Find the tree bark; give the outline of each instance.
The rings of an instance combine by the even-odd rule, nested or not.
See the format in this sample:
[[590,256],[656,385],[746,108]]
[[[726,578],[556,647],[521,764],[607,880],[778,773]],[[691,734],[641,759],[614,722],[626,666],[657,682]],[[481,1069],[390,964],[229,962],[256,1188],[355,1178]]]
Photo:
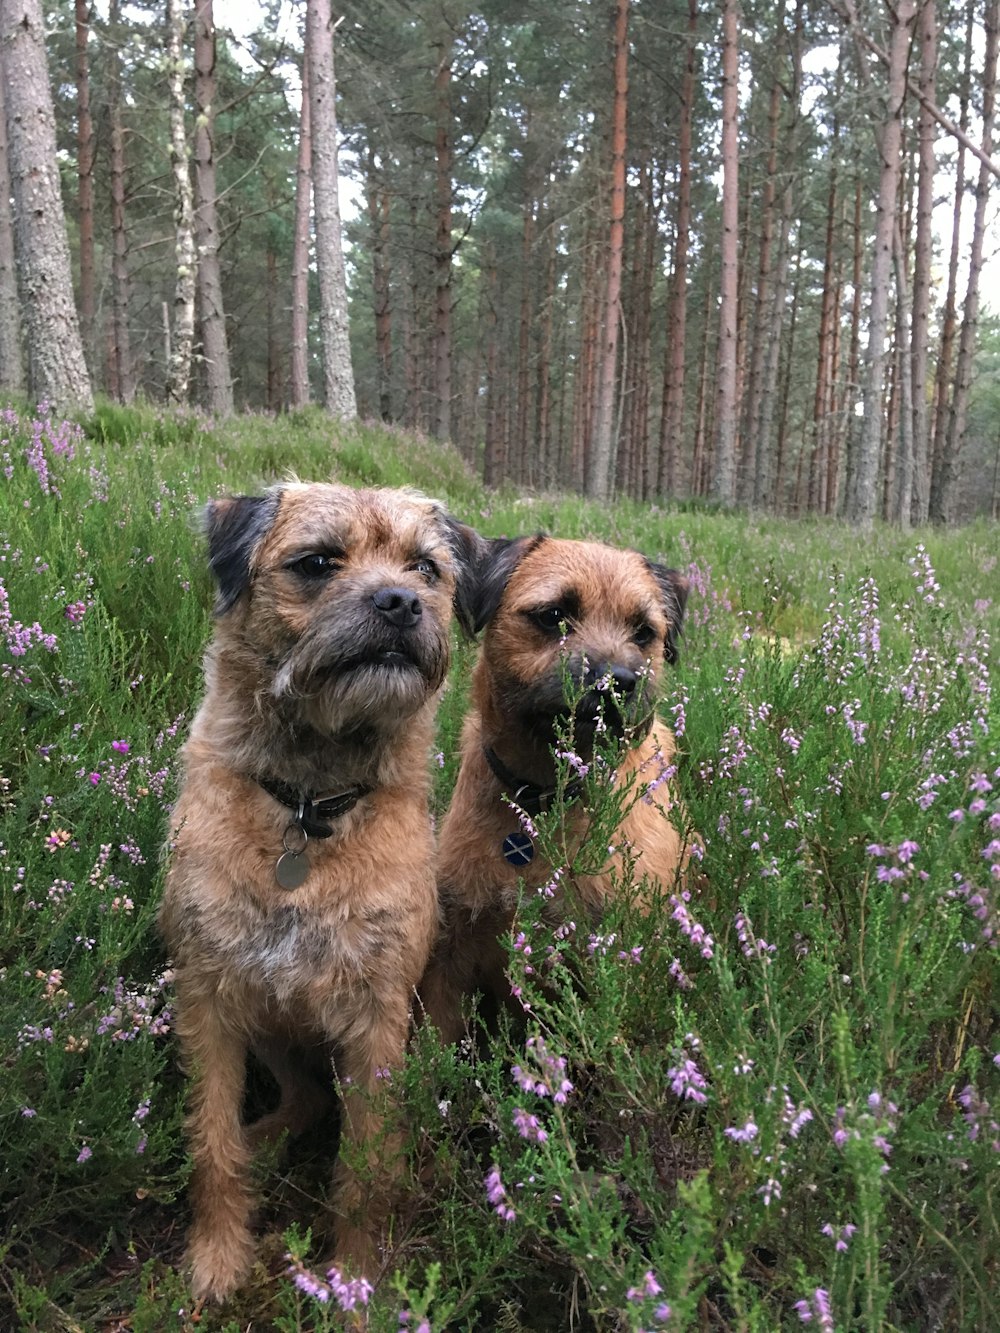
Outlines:
[[125,138],[123,122],[119,46],[120,22],[120,0],[112,0],[109,10],[109,25],[113,36],[109,51],[108,94],[109,106],[112,249],[112,283],[114,380],[117,387],[117,395],[122,402],[129,403],[134,398],[135,384],[132,364],[129,326],[130,300],[128,261],[129,246],[126,222],[126,191]]
[[935,162],[935,121],[926,104],[936,97],[937,31],[935,0],[922,0],[918,23],[921,56],[919,83],[922,94],[918,123],[918,166],[917,209],[912,300],[911,390],[913,417],[913,520],[918,524],[927,521],[929,509],[930,420],[927,393],[933,241],[932,229]]
[[292,258],[291,325],[289,403],[292,408],[300,408],[308,404],[310,397],[308,365],[308,288],[310,221],[312,208],[311,159],[312,154],[309,78],[309,60],[304,52],[301,69],[301,98]]
[[891,15],[891,29],[884,119],[875,131],[880,163],[879,188],[870,283],[869,328],[866,354],[863,417],[860,430],[852,494],[848,498],[847,519],[866,531],[873,526],[877,500],[877,487],[882,440],[886,367],[886,340],[896,202],[901,169],[902,112],[906,91],[906,64],[911,33],[916,11],[916,0],[899,0]]
[[614,36],[614,95],[612,121],[611,210],[603,328],[597,398],[592,441],[587,470],[587,494],[599,500],[608,500],[611,492],[615,445],[615,393],[621,302],[625,200],[625,161],[628,84],[628,32],[629,0],[616,0]]
[[36,402],[46,401],[55,411],[93,411],[93,401],[73,295],[71,263],[59,181],[54,113],[45,52],[43,19],[40,0],[0,0],[0,77],[4,83],[18,283],[28,360],[28,391]]
[[739,183],[738,178],[738,136],[737,132],[739,59],[738,46],[739,11],[738,0],[723,0],[722,93],[722,228],[720,256],[719,329],[712,480],[710,493],[713,500],[728,508],[736,502],[736,424],[737,368]]
[[991,173],[987,163],[992,151],[1000,29],[1000,0],[988,0],[984,17],[986,36],[982,90],[982,148],[969,260],[968,275],[946,443],[943,457],[939,507],[932,517],[939,522],[950,521],[953,490],[957,480],[959,459],[964,443],[970,390],[972,382],[980,297],[979,288],[984,259],[984,245]]
[[[960,140],[956,156],[954,201],[947,285],[935,379],[934,417],[929,504],[929,516],[936,522],[944,522],[941,492],[943,479],[942,466],[947,441],[948,423],[953,378],[952,371],[957,315],[958,270],[961,247],[961,227],[965,185],[965,148]],[[960,87],[960,127],[968,130],[971,95],[973,46],[976,5],[975,0],[967,0],[963,71]]]
[[207,406],[212,414],[223,417],[233,413],[233,389],[226,329],[219,252],[220,237],[214,139],[214,124],[216,84],[216,34],[212,0],[195,0],[195,100],[197,112],[195,139],[195,183],[196,191],[195,232],[198,260],[197,286],[200,309],[202,351],[206,368]]
[[435,78],[435,203],[436,231],[434,257],[435,303],[433,350],[433,383],[434,405],[432,431],[436,438],[443,440],[449,438],[451,431],[452,357],[451,329],[452,321],[452,241],[451,231],[453,154],[451,98],[452,52],[450,35],[437,45],[438,60]]
[[381,420],[389,423],[392,419],[391,391],[392,387],[392,325],[391,270],[389,250],[390,234],[390,193],[380,173],[373,142],[369,141],[367,168],[367,202],[372,260],[372,282],[374,305],[378,410]]
[[14,232],[10,205],[11,197],[11,185],[8,157],[4,79],[0,77],[0,392],[18,396],[25,391],[25,384],[21,342],[20,316],[14,253]]
[[86,358],[90,366],[95,363],[95,325],[96,315],[94,241],[94,135],[90,104],[90,88],[88,46],[90,26],[89,6],[87,0],[75,0],[75,73],[77,97],[77,154],[79,253],[79,305],[81,333]]
[[[686,338],[687,334],[687,299],[692,179],[691,164],[698,21],[697,0],[688,0],[688,18],[685,63],[680,95],[680,121],[678,129],[678,164],[676,222],[669,305],[670,316],[666,342],[667,350],[658,446],[658,459],[655,490],[661,495],[672,495],[677,489],[680,448],[684,423]],[[691,483],[695,490],[695,479],[692,474]]]
[[340,212],[334,50],[330,0],[308,0],[306,49],[310,65],[309,74],[315,238],[320,302],[320,321],[325,407],[340,420],[351,421],[357,418],[357,410],[350,347],[347,295]]
[[194,337],[196,276],[197,264],[194,233],[194,198],[190,172],[190,157],[185,126],[185,77],[184,38],[186,19],[179,0],[166,0],[168,79],[170,102],[170,161],[174,179],[175,257],[176,269],[174,289],[172,331],[166,386],[167,401],[176,405],[188,405]]

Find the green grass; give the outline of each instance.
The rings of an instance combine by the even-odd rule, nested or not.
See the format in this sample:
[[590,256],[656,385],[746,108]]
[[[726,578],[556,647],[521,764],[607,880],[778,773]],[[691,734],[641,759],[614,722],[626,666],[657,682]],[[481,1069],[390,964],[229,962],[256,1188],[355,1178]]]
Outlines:
[[[997,674],[989,643],[1000,627],[997,525],[910,533],[880,527],[866,539],[839,525],[484,490],[454,451],[380,427],[341,428],[317,411],[227,423],[103,405],[80,429],[9,410],[0,425],[0,907],[0,1210],[0,1327],[35,1329],[252,1329],[400,1328],[400,1310],[438,1330],[794,1329],[804,1300],[818,1328],[826,1291],[837,1329],[991,1328],[1000,1251],[997,1198],[1000,1085],[996,952],[1000,846]],[[511,971],[532,1007],[526,1033],[507,1030],[472,1051],[439,1051],[423,1032],[399,1080],[412,1174],[394,1221],[390,1275],[363,1314],[332,1311],[290,1281],[287,1270],[318,1271],[331,1144],[307,1140],[261,1164],[260,1266],[228,1308],[193,1313],[180,1268],[187,1219],[182,1079],[170,1030],[170,983],[155,927],[164,830],[185,723],[197,705],[211,591],[195,522],[199,505],[218,492],[252,490],[289,475],[423,488],[487,534],[545,531],[630,545],[689,572],[693,585],[681,658],[661,705],[681,734],[681,788],[705,844],[704,884],[687,903],[667,884],[648,918],[633,909],[629,882],[608,920],[557,936],[527,900],[517,926],[533,952],[511,945]],[[449,799],[472,650],[460,646],[439,718],[436,803]],[[574,1086],[564,1103],[520,1090],[509,1069],[538,1057],[537,1036]],[[514,1114],[535,1114],[547,1138],[522,1138]],[[483,1183],[494,1168],[493,1192],[515,1216],[499,1217]]]

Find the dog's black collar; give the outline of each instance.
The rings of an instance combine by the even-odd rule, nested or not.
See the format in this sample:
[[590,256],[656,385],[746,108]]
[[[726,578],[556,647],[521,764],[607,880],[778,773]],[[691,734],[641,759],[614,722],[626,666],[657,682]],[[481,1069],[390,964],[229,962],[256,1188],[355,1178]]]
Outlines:
[[[557,793],[557,786],[544,788],[537,784],[520,779],[504,764],[490,746],[483,746],[483,753],[488,765],[514,804],[530,816],[542,812]],[[573,800],[583,791],[583,784],[580,779],[574,779],[567,783],[562,793],[566,800]]]
[[348,813],[362,797],[374,790],[370,786],[358,785],[338,793],[323,794],[307,797],[287,784],[270,778],[258,776],[254,780],[274,799],[295,812],[294,822],[310,837],[322,839],[334,835],[331,822]]

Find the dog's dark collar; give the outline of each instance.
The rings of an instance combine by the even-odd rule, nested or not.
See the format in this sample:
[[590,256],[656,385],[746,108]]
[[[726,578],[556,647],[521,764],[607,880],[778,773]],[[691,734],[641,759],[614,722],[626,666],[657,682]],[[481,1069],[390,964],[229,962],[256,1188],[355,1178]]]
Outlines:
[[294,822],[310,837],[322,839],[332,836],[334,831],[330,823],[348,813],[362,798],[374,789],[364,785],[357,785],[341,792],[306,796],[289,785],[269,777],[256,776],[254,779],[262,789],[280,803],[295,812]]
[[[502,762],[490,746],[483,746],[483,753],[489,767],[513,803],[530,816],[535,815],[547,808],[548,804],[557,793],[558,788],[554,786],[546,788],[519,778]],[[582,792],[583,784],[578,778],[566,783],[563,793],[565,800],[572,800]]]

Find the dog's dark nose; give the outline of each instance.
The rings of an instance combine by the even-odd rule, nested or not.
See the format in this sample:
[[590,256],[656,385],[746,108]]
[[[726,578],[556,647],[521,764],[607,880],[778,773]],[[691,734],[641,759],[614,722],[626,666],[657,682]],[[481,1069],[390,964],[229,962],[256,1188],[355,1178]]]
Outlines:
[[611,685],[615,692],[625,697],[630,696],[634,691],[639,681],[639,676],[635,671],[621,666],[614,666],[609,673]]
[[398,587],[383,587],[373,594],[372,601],[378,612],[395,627],[401,629],[410,628],[418,622],[422,614],[422,605],[417,594],[409,589]]
[[624,666],[601,664],[588,667],[585,683],[590,687],[610,688],[621,697],[628,697],[634,692],[640,679],[636,672]]

